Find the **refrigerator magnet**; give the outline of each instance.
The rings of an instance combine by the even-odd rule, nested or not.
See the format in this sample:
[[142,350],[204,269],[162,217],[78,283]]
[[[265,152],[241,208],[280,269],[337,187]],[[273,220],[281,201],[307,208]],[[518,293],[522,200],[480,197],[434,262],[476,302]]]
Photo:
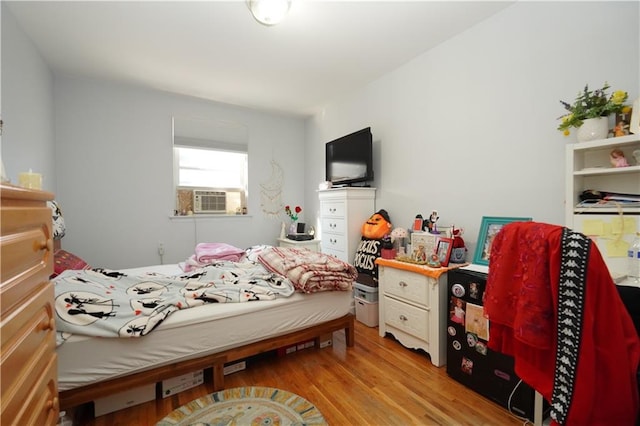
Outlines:
[[475,347],[478,341],[478,336],[472,333],[467,333],[466,337],[468,346],[471,347]]
[[454,296],[459,297],[463,297],[465,294],[465,289],[463,285],[459,284],[454,284],[451,289],[452,292]]

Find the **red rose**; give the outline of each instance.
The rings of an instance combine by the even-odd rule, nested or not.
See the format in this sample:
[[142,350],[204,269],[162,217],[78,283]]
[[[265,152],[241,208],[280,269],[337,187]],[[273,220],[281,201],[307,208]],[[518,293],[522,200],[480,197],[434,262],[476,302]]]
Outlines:
[[298,213],[300,213],[302,210],[300,206],[296,206],[295,208],[295,212]]

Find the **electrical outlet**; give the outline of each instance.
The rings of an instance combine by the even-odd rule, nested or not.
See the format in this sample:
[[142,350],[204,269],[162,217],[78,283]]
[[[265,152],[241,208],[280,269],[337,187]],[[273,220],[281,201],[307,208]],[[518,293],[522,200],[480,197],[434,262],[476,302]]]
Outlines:
[[164,243],[160,242],[158,245],[158,253],[160,256],[164,255]]

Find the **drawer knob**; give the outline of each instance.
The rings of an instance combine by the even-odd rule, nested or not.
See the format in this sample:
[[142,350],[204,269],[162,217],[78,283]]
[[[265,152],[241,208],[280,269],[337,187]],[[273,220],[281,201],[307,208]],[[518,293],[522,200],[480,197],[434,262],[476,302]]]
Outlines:
[[53,241],[51,238],[47,238],[44,242],[39,242],[35,244],[38,251],[41,250],[46,250],[50,252],[54,251],[53,250]]
[[46,405],[48,410],[58,410],[59,408],[59,398],[56,396],[54,396],[51,400],[47,401],[47,403]]
[[407,287],[407,283],[403,281],[401,281],[398,283],[400,287]]
[[335,229],[336,228],[336,224],[332,223],[330,223],[329,226],[331,229]]
[[401,314],[399,317],[400,320],[402,321],[406,321],[409,319],[406,316]]
[[55,319],[53,318],[49,319],[47,319],[43,320],[40,326],[40,330],[44,331],[49,330],[54,330],[55,328]]

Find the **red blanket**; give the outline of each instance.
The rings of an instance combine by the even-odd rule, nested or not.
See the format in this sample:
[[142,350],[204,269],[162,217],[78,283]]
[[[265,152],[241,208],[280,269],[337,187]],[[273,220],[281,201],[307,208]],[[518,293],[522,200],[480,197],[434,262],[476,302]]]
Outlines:
[[328,255],[306,249],[273,247],[262,252],[257,258],[269,271],[286,276],[294,285],[297,290],[307,293],[335,290],[348,291],[352,289],[352,284],[358,275],[355,267],[336,258]]

